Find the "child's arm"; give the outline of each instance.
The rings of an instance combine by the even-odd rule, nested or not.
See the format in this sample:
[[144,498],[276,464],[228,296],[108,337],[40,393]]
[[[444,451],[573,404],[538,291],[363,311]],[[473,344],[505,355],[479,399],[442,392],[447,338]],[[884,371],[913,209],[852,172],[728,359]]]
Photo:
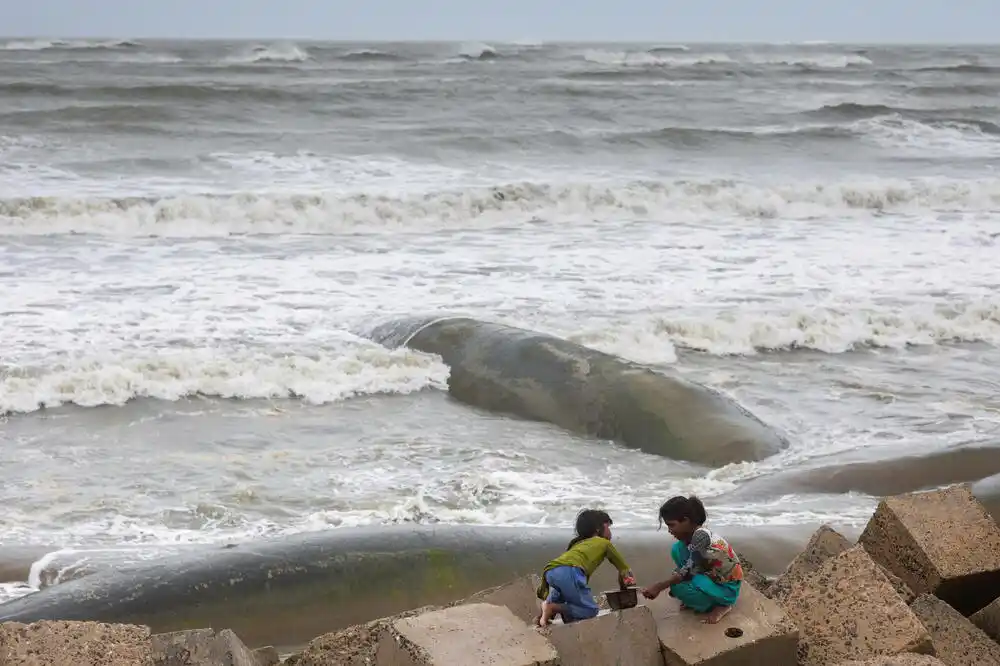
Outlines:
[[608,542],[606,553],[607,558],[611,563],[619,571],[619,582],[628,585],[634,584],[634,577],[628,565],[620,553],[612,543]]
[[688,546],[688,557],[682,565],[676,568],[673,574],[665,580],[643,589],[643,594],[648,598],[653,599],[665,590],[682,581],[692,574],[695,565],[694,554],[705,556],[711,545],[711,536],[706,530],[698,529],[694,533]]
[[664,580],[642,589],[641,591],[644,596],[649,599],[654,599],[665,590],[682,581],[683,577],[675,573],[671,575],[668,579]]

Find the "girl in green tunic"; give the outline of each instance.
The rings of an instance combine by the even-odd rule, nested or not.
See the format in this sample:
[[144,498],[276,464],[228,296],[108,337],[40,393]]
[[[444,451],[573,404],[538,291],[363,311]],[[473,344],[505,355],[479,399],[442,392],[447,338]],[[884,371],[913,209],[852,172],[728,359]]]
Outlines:
[[543,570],[542,582],[537,591],[538,598],[543,600],[539,625],[544,626],[550,623],[555,614],[561,614],[564,624],[595,617],[599,612],[589,585],[590,576],[604,560],[608,559],[618,570],[620,583],[624,585],[634,585],[634,578],[627,564],[611,541],[612,537],[610,527],[613,521],[606,512],[595,510],[584,510],[578,515],[576,523],[576,536],[569,542],[566,552],[549,562]]

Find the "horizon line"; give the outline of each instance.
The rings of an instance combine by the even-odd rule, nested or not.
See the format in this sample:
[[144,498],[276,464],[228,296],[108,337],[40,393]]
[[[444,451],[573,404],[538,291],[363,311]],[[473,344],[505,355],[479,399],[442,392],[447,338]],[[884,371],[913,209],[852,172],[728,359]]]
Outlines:
[[906,40],[860,41],[825,39],[778,40],[772,39],[721,40],[709,39],[675,39],[671,38],[651,39],[630,38],[626,39],[546,39],[542,37],[520,37],[516,38],[482,37],[402,39],[383,37],[373,38],[314,37],[281,35],[188,37],[174,36],[73,34],[22,34],[18,35],[0,35],[0,40],[58,40],[79,39],[128,41],[133,40],[187,42],[288,41],[300,42],[356,44],[361,43],[446,44],[476,42],[510,44],[535,43],[541,45],[580,44],[644,44],[667,43],[682,45],[795,45],[882,46],[942,46],[951,45],[974,46],[1000,46],[1000,41],[991,42],[952,40]]

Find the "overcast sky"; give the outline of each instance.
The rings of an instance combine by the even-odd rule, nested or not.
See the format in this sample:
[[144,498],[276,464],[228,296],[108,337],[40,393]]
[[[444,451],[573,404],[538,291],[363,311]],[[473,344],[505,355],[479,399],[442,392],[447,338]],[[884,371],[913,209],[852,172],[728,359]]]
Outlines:
[[0,34],[11,36],[237,38],[272,37],[353,40],[515,40],[766,41],[830,40],[835,41],[1000,42],[999,0],[655,0],[325,0],[0,0]]

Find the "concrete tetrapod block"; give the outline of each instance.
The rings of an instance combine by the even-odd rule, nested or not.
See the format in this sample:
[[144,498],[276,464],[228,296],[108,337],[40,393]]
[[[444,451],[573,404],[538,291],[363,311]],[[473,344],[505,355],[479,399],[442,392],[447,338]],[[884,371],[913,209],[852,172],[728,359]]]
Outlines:
[[[856,545],[828,525],[822,525],[813,535],[802,552],[794,558],[780,577],[771,583],[765,593],[782,604],[795,582],[813,574],[824,562]],[[916,596],[900,578],[883,567],[884,572],[899,595],[907,603],[911,602]]]
[[966,618],[942,600],[928,594],[922,594],[911,604],[911,608],[930,633],[933,641],[936,655],[949,666],[1000,666],[1000,646],[974,625]]
[[556,649],[548,639],[516,616],[506,607],[480,603],[458,605],[394,621],[380,639],[374,662],[376,666],[481,666],[489,664],[499,666],[561,666]]
[[974,625],[976,626],[996,641],[1000,642],[1000,598],[998,598],[990,604],[974,614],[970,618]]
[[930,635],[914,614],[898,595],[884,572],[860,546],[854,547],[828,560],[811,575],[793,583],[784,603],[785,610],[796,622],[801,632],[799,663],[803,666],[825,666],[848,660],[862,660],[880,656],[910,652],[933,655]]
[[280,663],[281,659],[280,655],[274,646],[265,646],[253,650],[253,654],[256,660],[256,666],[276,666]]
[[901,578],[916,594],[929,593],[943,599],[964,615],[972,615],[1000,595],[1000,528],[966,484],[936,491],[915,493],[885,498],[881,501],[859,540],[875,561]]
[[41,621],[29,624],[11,622],[0,624],[0,666],[153,666],[150,640],[150,630],[147,626],[70,621]]
[[150,637],[155,666],[261,666],[256,654],[244,645],[234,632],[228,629],[218,632],[213,629],[196,629],[157,634]]
[[565,624],[553,624],[548,630],[548,638],[556,648],[562,666],[590,666],[594,665],[635,666],[664,666],[655,620],[649,608],[644,606],[638,606],[634,608],[605,613],[596,618]]
[[484,603],[507,607],[519,618],[530,624],[536,621],[541,609],[541,602],[537,597],[536,591],[540,581],[539,576],[524,576],[499,586],[482,591],[451,605],[478,603]]
[[[703,623],[704,615],[680,610],[680,603],[665,592],[653,600],[640,599],[640,603],[649,607],[653,615],[666,666],[742,666],[746,664],[765,664],[769,666],[795,666],[799,632],[780,607],[750,585],[744,584],[736,604],[721,622],[712,625]],[[738,629],[742,633],[732,638],[725,633],[730,629]]]
[[768,597],[782,601],[787,596],[793,584],[816,571],[827,560],[849,549],[854,545],[845,537],[827,525],[823,525],[815,532],[806,546],[788,565],[782,575],[773,581],[768,591]]
[[836,666],[949,666],[935,656],[908,653],[904,654],[883,656],[861,661],[847,661],[841,662]]
[[399,619],[406,618],[439,609],[435,606],[424,606],[387,617],[381,618],[359,625],[352,626],[314,638],[304,649],[285,658],[283,662],[286,666],[328,666],[333,663],[339,666],[370,666],[374,663],[380,643],[384,635],[390,631],[391,625]]

